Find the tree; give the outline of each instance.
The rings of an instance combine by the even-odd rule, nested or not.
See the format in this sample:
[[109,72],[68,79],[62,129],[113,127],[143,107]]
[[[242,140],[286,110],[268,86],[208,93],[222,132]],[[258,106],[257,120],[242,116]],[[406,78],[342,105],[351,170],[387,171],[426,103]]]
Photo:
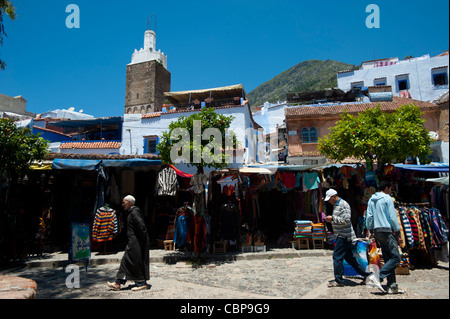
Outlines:
[[[3,14],[6,13],[6,14],[11,20],[15,20],[16,15],[14,6],[12,4],[9,0],[0,0],[0,46],[4,45],[3,44],[3,34],[6,38],[8,36],[7,35],[4,28],[3,21]],[[6,63],[0,59],[0,69],[5,69],[6,65]]]
[[230,153],[236,148],[238,143],[235,139],[233,130],[228,130],[234,117],[217,114],[213,108],[206,108],[189,116],[182,116],[169,124],[169,131],[163,132],[161,139],[157,147],[161,161],[165,164],[173,164],[180,161],[184,162],[189,166],[223,168],[227,167],[230,160]]
[[392,113],[383,112],[379,105],[377,107],[368,109],[364,112],[356,116],[346,113],[342,114],[340,119],[335,126],[331,128],[331,133],[319,139],[318,149],[320,153],[329,158],[339,162],[343,160],[347,157],[354,157],[362,160],[376,158],[381,167],[385,164],[389,164],[398,161],[402,162],[408,157],[418,157],[425,162],[431,153],[430,149],[431,139],[427,131],[423,126],[424,121],[421,117],[422,113],[418,107],[413,104],[402,106]]
[[0,176],[6,173],[7,177],[11,179],[24,176],[27,172],[31,163],[36,160],[42,160],[47,152],[48,142],[37,135],[32,134],[30,129],[17,127],[11,119],[0,119]]

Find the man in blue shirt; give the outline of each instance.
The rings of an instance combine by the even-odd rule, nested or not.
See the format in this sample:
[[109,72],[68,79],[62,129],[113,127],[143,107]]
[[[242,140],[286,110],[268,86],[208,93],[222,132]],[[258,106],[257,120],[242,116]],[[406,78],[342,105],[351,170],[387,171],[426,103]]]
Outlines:
[[395,271],[400,262],[399,242],[401,238],[398,234],[400,228],[392,197],[390,196],[392,189],[392,184],[388,181],[382,181],[378,188],[378,192],[372,195],[368,203],[366,215],[366,226],[381,248],[384,261],[384,265],[379,272],[379,280],[373,275],[369,276],[367,284],[374,287],[378,288],[383,291],[385,290],[381,285],[381,281],[387,277],[388,293],[398,293],[398,286],[396,282]]

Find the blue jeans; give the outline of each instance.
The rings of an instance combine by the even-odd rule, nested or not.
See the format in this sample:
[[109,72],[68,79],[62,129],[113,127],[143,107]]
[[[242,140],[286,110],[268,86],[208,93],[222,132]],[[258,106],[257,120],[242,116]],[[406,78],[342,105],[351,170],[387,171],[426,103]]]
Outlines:
[[345,238],[337,237],[335,244],[333,255],[333,261],[335,281],[340,284],[344,284],[343,276],[344,274],[344,270],[343,261],[345,260],[348,264],[354,268],[357,273],[365,278],[371,274],[365,271],[364,267],[360,264],[357,261],[353,254],[353,244]]
[[379,276],[381,282],[385,278],[387,278],[388,287],[396,283],[395,269],[399,265],[401,260],[398,245],[398,241],[392,233],[386,232],[375,232],[375,240],[379,243],[382,253],[384,261],[384,266],[380,269]]

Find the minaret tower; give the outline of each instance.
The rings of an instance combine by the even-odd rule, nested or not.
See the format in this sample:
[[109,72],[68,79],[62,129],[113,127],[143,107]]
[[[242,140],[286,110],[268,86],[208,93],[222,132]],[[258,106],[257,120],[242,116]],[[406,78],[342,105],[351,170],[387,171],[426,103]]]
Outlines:
[[125,114],[143,114],[153,112],[161,111],[164,100],[164,92],[170,92],[171,75],[167,68],[167,56],[160,50],[156,51],[156,32],[148,28],[144,35],[144,47],[139,50],[135,50],[132,56],[131,63],[127,65],[126,80]]

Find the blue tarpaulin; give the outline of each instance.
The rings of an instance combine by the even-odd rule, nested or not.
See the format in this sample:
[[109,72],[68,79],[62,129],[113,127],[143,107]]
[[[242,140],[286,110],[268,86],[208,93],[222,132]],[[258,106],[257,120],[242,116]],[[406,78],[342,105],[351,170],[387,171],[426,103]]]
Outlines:
[[99,160],[77,159],[55,159],[52,164],[52,169],[82,170],[98,170],[101,164],[104,167],[140,167],[156,165],[161,165],[161,160],[153,160],[137,158],[132,159],[118,160]]
[[153,160],[137,158],[133,158],[135,159],[115,160],[102,160],[102,165],[105,167],[140,167],[154,165],[161,165],[161,160]]
[[101,162],[101,160],[96,160],[74,159],[54,159],[52,165],[52,169],[85,170],[96,170],[98,169]]
[[403,164],[394,164],[395,167],[403,169],[418,171],[431,172],[438,172],[436,173],[443,172],[449,172],[449,166],[444,164],[438,165],[430,165],[432,164],[427,165],[423,165]]

